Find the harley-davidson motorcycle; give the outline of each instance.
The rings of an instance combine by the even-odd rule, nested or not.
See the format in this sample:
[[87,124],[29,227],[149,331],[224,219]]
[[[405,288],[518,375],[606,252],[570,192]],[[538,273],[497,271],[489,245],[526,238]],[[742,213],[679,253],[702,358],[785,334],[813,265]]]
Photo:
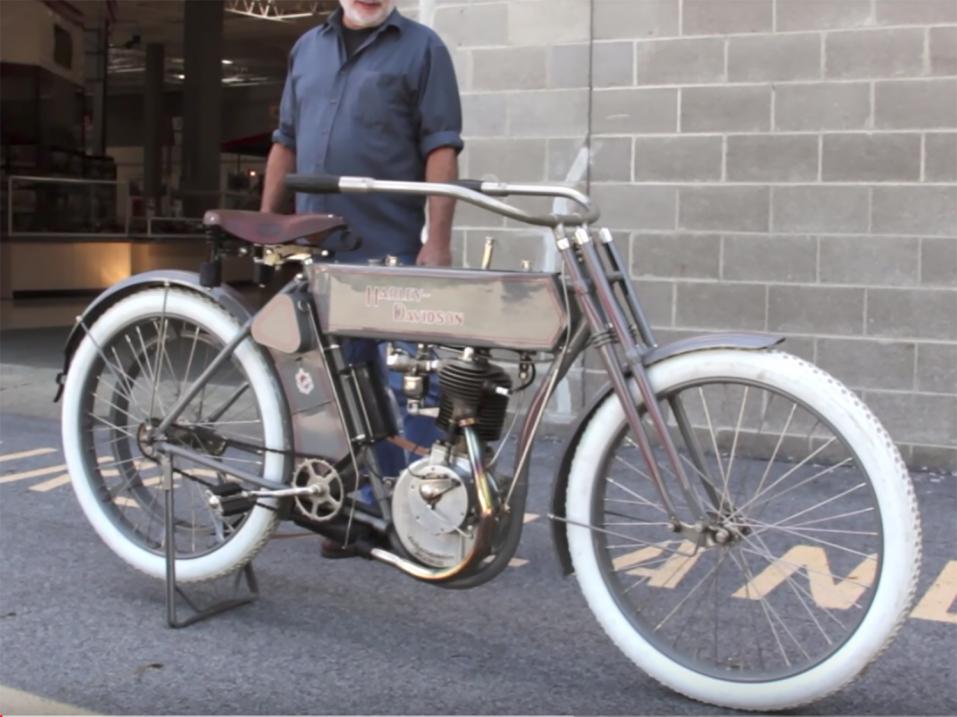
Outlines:
[[[465,180],[447,184],[381,181],[366,178],[289,175],[286,186],[297,192],[381,192],[452,197],[549,231],[561,260],[560,272],[506,271],[461,269],[335,263],[335,253],[354,246],[340,217],[212,210],[204,218],[211,254],[198,273],[163,271],[135,275],[101,294],[78,320],[66,346],[66,369],[61,375],[63,448],[79,503],[102,540],[130,566],[175,585],[243,573],[281,521],[293,521],[358,555],[445,588],[471,588],[493,579],[508,565],[521,538],[532,450],[550,396],[587,348],[609,380],[570,428],[555,475],[550,518],[555,547],[566,574],[574,573],[599,624],[627,656],[658,681],[694,699],[733,708],[772,710],[814,701],[848,684],[883,650],[904,621],[912,604],[920,561],[920,524],[910,477],[890,437],[856,395],[817,367],[779,350],[780,337],[739,333],[709,334],[658,345],[640,305],[627,264],[588,196],[568,187]],[[410,414],[433,416],[442,438],[418,447],[402,436],[381,362],[349,363],[345,346],[358,338],[384,344],[387,367],[399,376]],[[221,281],[223,257],[251,256],[259,284],[284,264],[294,276],[256,312]],[[399,475],[384,475],[374,447],[391,440],[415,458]],[[504,201],[513,196],[553,197],[556,211],[536,215]],[[514,462],[503,466],[501,447],[516,427]],[[436,382],[441,392],[438,407],[424,400]]]

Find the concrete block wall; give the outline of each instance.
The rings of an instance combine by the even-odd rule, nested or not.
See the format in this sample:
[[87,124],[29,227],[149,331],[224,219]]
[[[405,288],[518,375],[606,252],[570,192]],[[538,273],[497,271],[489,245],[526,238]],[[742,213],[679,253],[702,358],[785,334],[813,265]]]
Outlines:
[[[452,49],[463,93],[467,141],[462,175],[525,181],[587,180],[608,224],[625,247],[637,285],[662,340],[723,328],[786,333],[790,350],[818,363],[857,391],[884,422],[912,465],[957,470],[957,0],[434,0],[433,24]],[[544,234],[462,206],[455,241],[460,262],[475,265],[488,234],[499,239],[494,266],[517,267],[523,259],[553,269],[555,259]],[[559,394],[554,415],[572,415],[600,380],[588,361]],[[590,146],[588,174],[576,173],[576,156]]]

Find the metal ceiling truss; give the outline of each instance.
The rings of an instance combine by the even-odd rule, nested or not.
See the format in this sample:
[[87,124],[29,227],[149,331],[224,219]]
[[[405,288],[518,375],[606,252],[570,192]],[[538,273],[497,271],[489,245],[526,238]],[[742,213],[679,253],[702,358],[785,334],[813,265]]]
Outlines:
[[234,14],[260,19],[280,22],[310,17],[325,13],[334,9],[338,3],[333,0],[225,0],[225,11]]

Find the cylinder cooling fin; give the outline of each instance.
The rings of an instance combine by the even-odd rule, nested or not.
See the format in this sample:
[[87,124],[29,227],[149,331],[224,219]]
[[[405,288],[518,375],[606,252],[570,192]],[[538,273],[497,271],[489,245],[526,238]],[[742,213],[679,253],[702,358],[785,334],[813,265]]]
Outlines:
[[494,441],[499,439],[505,422],[509,398],[494,392],[497,387],[511,388],[511,379],[502,367],[489,363],[484,356],[476,356],[471,359],[455,359],[444,363],[439,372],[441,399],[437,425],[447,431],[464,419],[475,419],[479,436],[483,441]]

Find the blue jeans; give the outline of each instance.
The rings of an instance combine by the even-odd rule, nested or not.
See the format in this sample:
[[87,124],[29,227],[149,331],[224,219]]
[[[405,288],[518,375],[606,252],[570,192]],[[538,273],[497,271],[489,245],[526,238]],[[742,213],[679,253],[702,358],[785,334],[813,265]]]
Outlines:
[[[385,360],[386,343],[370,339],[347,339],[342,342],[343,356],[347,363],[369,362],[375,366],[383,380],[390,388],[398,404],[400,433],[408,440],[426,448],[430,447],[442,434],[431,417],[409,415],[406,410],[407,400],[402,388],[402,374],[387,370]],[[398,476],[414,457],[388,441],[381,441],[374,446],[377,461],[384,476]],[[439,406],[438,378],[434,375],[430,377],[428,394],[422,402],[423,406]],[[395,341],[396,346],[413,355],[416,353],[416,344]]]

